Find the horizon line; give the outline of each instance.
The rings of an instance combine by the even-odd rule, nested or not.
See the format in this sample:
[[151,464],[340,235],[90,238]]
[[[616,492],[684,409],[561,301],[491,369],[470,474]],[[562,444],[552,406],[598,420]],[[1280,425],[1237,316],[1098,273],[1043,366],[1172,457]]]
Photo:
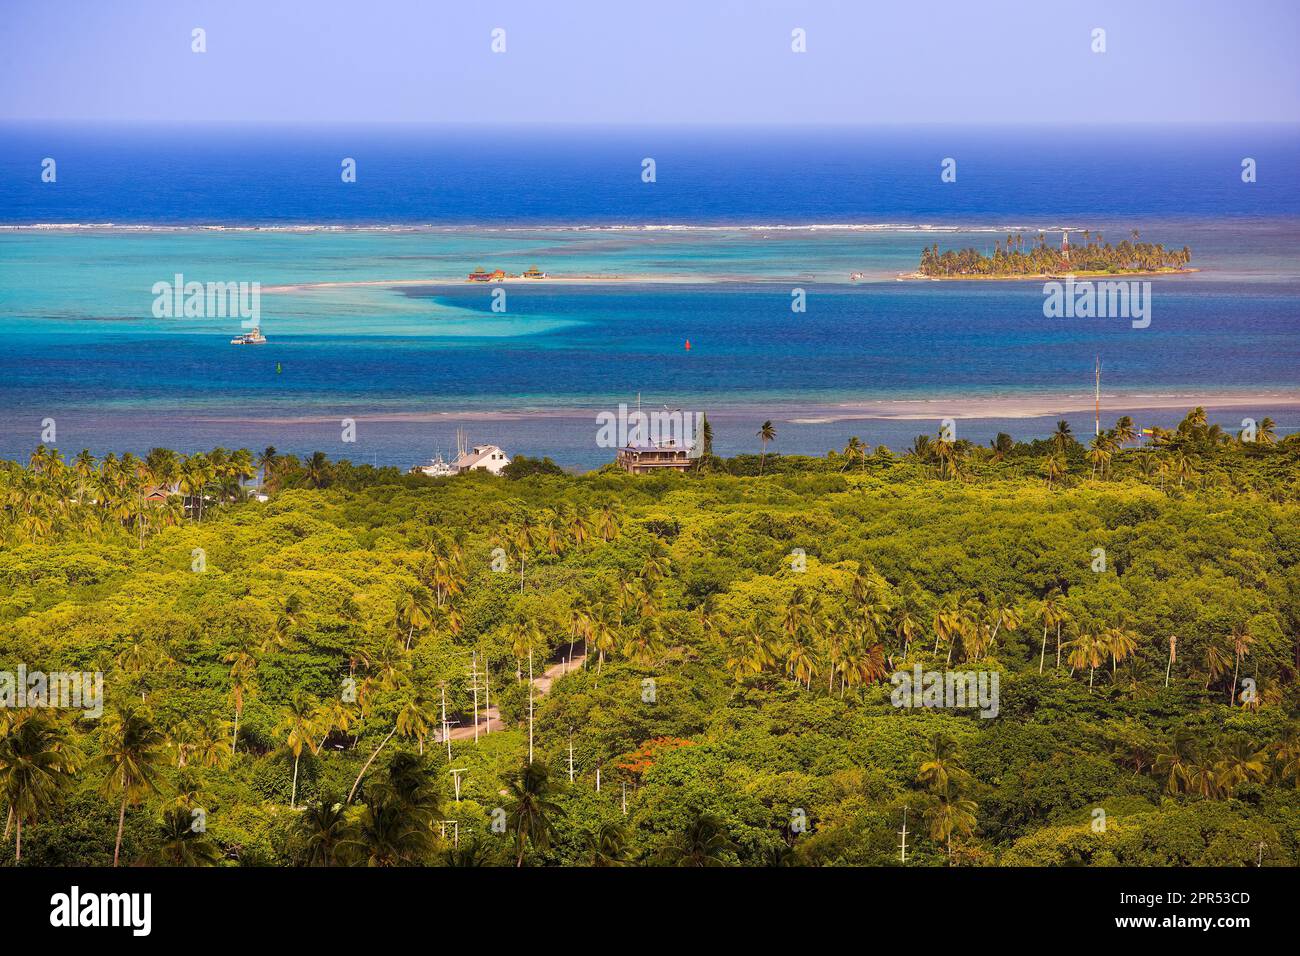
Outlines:
[[947,120],[881,120],[853,122],[805,120],[753,121],[717,121],[705,120],[633,122],[629,121],[555,121],[540,119],[494,121],[380,119],[254,119],[224,118],[42,117],[0,116],[0,124],[54,124],[110,126],[210,126],[380,127],[495,129],[538,128],[631,129],[658,128],[698,129],[792,129],[863,130],[877,128],[903,128],[936,127],[967,129],[976,128],[1082,128],[1093,127],[1184,128],[1260,126],[1296,127],[1300,119],[1094,120],[985,120],[975,119]]

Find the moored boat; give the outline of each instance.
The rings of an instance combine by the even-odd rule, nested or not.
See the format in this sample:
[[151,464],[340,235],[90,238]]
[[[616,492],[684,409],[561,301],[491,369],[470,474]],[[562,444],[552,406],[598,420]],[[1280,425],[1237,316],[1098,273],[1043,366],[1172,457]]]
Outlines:
[[250,332],[243,334],[232,339],[230,344],[235,345],[241,345],[252,344],[257,345],[264,344],[268,341],[260,332],[259,327],[253,327]]

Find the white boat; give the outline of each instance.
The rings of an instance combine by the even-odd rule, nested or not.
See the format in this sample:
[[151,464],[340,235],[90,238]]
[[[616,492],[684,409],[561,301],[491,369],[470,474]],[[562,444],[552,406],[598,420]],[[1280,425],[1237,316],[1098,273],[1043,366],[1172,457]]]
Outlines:
[[428,465],[415,466],[410,469],[412,474],[422,474],[431,477],[444,477],[456,474],[456,470],[444,460],[441,455],[437,455]]
[[250,344],[255,345],[265,344],[267,340],[260,332],[259,327],[253,327],[250,332],[244,334],[232,339],[230,344],[235,345],[246,345]]

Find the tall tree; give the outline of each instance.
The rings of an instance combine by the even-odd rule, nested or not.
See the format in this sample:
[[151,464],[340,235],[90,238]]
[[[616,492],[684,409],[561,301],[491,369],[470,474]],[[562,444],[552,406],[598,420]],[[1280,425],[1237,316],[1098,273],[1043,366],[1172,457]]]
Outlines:
[[555,821],[564,815],[563,809],[551,799],[554,791],[547,766],[543,761],[525,763],[506,785],[506,820],[509,831],[513,833],[516,850],[516,866],[521,868],[529,845],[536,851],[546,851],[557,832]]
[[161,752],[166,739],[142,710],[129,706],[105,718],[100,730],[100,755],[97,763],[107,771],[101,788],[106,797],[121,799],[113,861],[113,866],[118,866],[126,811],[127,807],[139,803],[150,794],[158,792],[161,775]]
[[8,807],[11,820],[16,824],[15,839],[15,863],[22,863],[23,826],[34,822],[53,808],[71,781],[76,765],[75,753],[68,745],[66,732],[62,725],[42,711],[24,710],[6,716],[4,733],[0,740],[0,791]]
[[765,463],[766,447],[768,443],[775,440],[776,436],[776,430],[771,420],[764,421],[756,435],[760,440],[762,448],[762,452],[760,460],[760,476],[763,472]]

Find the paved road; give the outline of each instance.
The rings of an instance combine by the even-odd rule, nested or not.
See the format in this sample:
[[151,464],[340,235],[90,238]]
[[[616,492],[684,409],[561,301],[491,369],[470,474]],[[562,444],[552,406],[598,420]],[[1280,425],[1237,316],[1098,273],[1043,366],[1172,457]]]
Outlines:
[[[551,665],[539,676],[535,676],[532,682],[536,692],[535,700],[548,693],[556,679],[571,671],[581,667],[586,656],[577,652],[570,661],[564,661]],[[500,717],[496,705],[480,712],[478,730],[480,735],[493,731],[501,730],[505,726]],[[454,741],[473,739],[475,731],[472,721],[466,725],[452,728],[449,737]],[[444,742],[439,732],[436,736],[438,742]]]

